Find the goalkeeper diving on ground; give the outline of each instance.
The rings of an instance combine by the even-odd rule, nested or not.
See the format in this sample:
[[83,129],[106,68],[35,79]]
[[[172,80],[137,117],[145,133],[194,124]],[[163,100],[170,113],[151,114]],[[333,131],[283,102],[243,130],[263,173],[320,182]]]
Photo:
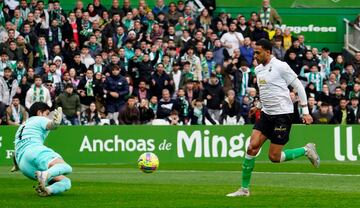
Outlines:
[[34,187],[39,196],[47,196],[59,194],[71,188],[71,180],[64,175],[70,174],[72,171],[72,167],[64,161],[62,157],[53,150],[45,146],[44,142],[49,133],[49,131],[55,129],[60,125],[62,118],[62,110],[60,107],[55,110],[52,121],[47,117],[51,111],[47,104],[40,102],[36,102],[31,107],[29,111],[29,119],[18,128],[15,137],[15,161],[17,164],[19,169],[24,175],[33,180],[38,180],[38,185]]

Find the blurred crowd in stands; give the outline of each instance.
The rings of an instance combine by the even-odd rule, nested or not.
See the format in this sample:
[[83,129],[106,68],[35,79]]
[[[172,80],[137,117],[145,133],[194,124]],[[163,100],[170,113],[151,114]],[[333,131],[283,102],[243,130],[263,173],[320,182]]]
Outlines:
[[[63,125],[142,124],[185,125],[220,124],[246,124],[253,123],[259,118],[261,110],[256,77],[254,70],[258,64],[254,58],[255,42],[263,38],[273,41],[273,56],[288,63],[302,81],[307,93],[310,112],[317,124],[360,124],[359,100],[360,96],[360,51],[356,53],[353,60],[346,62],[342,54],[332,58],[327,47],[318,49],[305,44],[305,36],[295,35],[286,27],[283,31],[278,25],[287,20],[281,18],[276,9],[272,8],[269,0],[263,0],[258,10],[248,14],[231,15],[223,9],[217,9],[215,0],[179,0],[165,4],[163,0],[157,0],[154,7],[150,8],[145,0],[139,0],[135,6],[130,0],[112,0],[110,7],[105,7],[100,0],[94,0],[86,6],[81,0],[74,2],[74,8],[70,11],[63,11],[61,1],[23,0],[18,1],[12,0],[2,2],[0,16],[0,125],[19,125],[27,119],[27,111],[34,102],[45,102],[54,109],[59,106],[63,108],[64,118]],[[290,94],[294,104],[294,123],[301,123],[302,112],[299,106],[296,92],[290,89]],[[353,23],[359,26],[360,15]]]

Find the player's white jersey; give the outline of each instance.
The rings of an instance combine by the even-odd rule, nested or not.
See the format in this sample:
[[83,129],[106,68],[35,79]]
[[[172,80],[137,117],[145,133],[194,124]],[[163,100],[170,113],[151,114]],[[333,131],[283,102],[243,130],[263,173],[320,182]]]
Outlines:
[[293,113],[293,104],[290,97],[288,87],[297,77],[296,73],[292,70],[288,64],[279,60],[274,57],[272,57],[270,61],[266,66],[260,65],[255,68],[255,72],[257,77],[257,83],[259,88],[260,98],[262,105],[262,110],[267,114],[271,115],[275,115]]

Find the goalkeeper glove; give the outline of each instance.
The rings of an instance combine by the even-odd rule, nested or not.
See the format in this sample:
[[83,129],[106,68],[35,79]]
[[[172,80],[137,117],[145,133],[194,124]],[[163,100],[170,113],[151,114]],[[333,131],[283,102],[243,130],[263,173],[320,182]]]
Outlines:
[[62,109],[63,108],[59,107],[54,111],[53,120],[54,125],[58,126],[59,125],[61,124],[62,118]]

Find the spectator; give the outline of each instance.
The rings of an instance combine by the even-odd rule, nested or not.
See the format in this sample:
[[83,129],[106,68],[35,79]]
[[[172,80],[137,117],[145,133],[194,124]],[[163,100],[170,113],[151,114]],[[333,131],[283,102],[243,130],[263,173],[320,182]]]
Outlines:
[[268,34],[269,40],[272,41],[274,37],[276,32],[274,26],[270,23],[269,22],[265,28],[264,26],[264,32],[265,30]]
[[291,33],[289,28],[285,28],[284,31],[283,36],[282,34],[283,40],[283,45],[286,51],[287,50],[291,47],[291,46],[294,38]]
[[156,74],[155,72],[152,76],[151,84],[151,87],[153,94],[159,98],[162,94],[163,89],[171,89],[170,82],[170,78],[164,71],[164,65],[161,63],[156,66]]
[[126,105],[122,106],[122,107],[119,112],[119,116],[118,121],[119,119],[119,124],[131,125],[135,124],[139,124],[141,123],[140,118],[140,112],[138,108],[136,106],[136,97],[134,96],[130,96],[127,101]]
[[318,65],[319,63],[319,58],[318,60],[316,56],[315,58],[311,50],[306,50],[305,52],[305,56],[303,58],[302,64],[303,66],[306,65],[309,67],[313,66],[314,65]]
[[262,7],[259,12],[259,14],[258,14],[263,25],[268,25],[266,24],[270,23],[274,25],[277,24],[281,24],[282,21],[281,18],[275,9],[270,6],[270,0],[263,0],[262,3]]
[[237,32],[243,33],[242,34],[244,38],[249,37],[250,37],[251,32],[250,29],[251,28],[247,25],[246,18],[242,15],[238,17],[239,23],[237,27],[237,29],[238,27]]
[[164,0],[157,0],[156,3],[156,4],[152,10],[152,12],[154,15],[158,15],[160,12],[167,13],[169,12],[169,7],[165,5]]
[[[83,62],[82,64],[81,55],[79,52],[79,54],[75,54],[73,58],[74,61],[73,64],[70,69],[71,71],[71,68],[75,69],[76,73],[75,75],[78,76],[84,76],[82,75],[86,72],[87,68],[85,64]],[[70,74],[71,76],[71,73]]]
[[56,65],[55,63],[51,63],[49,66],[49,71],[43,75],[43,81],[44,83],[48,81],[58,88],[60,87],[61,80],[61,72],[59,73],[57,73],[56,69]]
[[347,106],[348,102],[348,100],[344,97],[340,99],[339,105],[335,107],[334,112],[333,122],[332,123],[345,125],[348,124],[354,124],[355,120],[355,116],[354,112],[352,108]]
[[84,76],[77,87],[77,92],[80,96],[81,110],[82,113],[85,109],[88,109],[91,103],[95,102],[95,97],[94,90],[95,86],[93,78],[94,74],[92,70],[90,69],[89,68],[86,72],[85,78]]
[[178,3],[177,7],[177,11],[181,13],[184,13],[185,7],[184,1],[183,0],[179,0]]
[[211,124],[215,125],[216,123],[216,122],[210,115],[207,109],[204,105],[202,99],[197,99],[192,102],[192,108],[189,114],[190,121],[191,125],[204,125],[206,124],[205,119],[207,119]]
[[120,74],[120,69],[118,66],[114,66],[112,69],[111,75],[110,76],[106,78],[106,80],[104,84],[104,93],[106,96],[106,108],[108,112],[108,118],[113,120],[116,124],[118,123],[117,118],[118,120],[118,113],[121,108],[125,103],[125,98],[129,93],[129,87],[128,83],[125,78],[121,75]]
[[222,36],[220,40],[222,44],[227,50],[230,56],[232,56],[234,50],[240,48],[241,45],[243,45],[244,38],[242,34],[238,32],[236,32],[237,27],[235,23],[230,23],[229,28],[229,32],[226,33]]
[[[254,124],[259,118],[260,120],[261,108],[261,104],[260,106],[259,102],[260,104],[259,97],[255,96],[252,103],[250,103],[250,109],[248,111],[248,115],[247,115],[249,120],[251,124]],[[247,100],[246,102],[248,102]]]
[[290,91],[290,97],[294,107],[293,119],[293,123],[298,123],[298,124],[302,123],[302,117],[300,115],[299,108],[300,110],[299,105],[299,99],[295,92],[294,91]]
[[329,87],[329,91],[331,94],[335,94],[335,89],[340,86],[340,81],[339,83],[336,79],[336,75],[333,73],[331,73],[328,80],[325,82],[328,86]]
[[350,100],[350,109],[352,109],[355,118],[354,121],[355,124],[360,124],[360,115],[359,98],[357,97],[352,97]]
[[332,120],[333,116],[329,109],[329,104],[328,104],[324,102],[320,104],[320,109],[319,109],[313,113],[313,116],[314,124],[329,124]]
[[239,123],[241,118],[241,113],[240,104],[235,98],[235,91],[231,90],[230,89],[227,93],[227,96],[222,104],[222,112],[219,121],[220,124],[230,124],[234,125]]
[[[203,9],[200,14],[200,16],[198,16],[196,20],[196,24],[198,28],[203,27],[206,33],[211,26],[212,22],[212,17],[208,10],[209,9]],[[199,1],[197,0],[194,2]]]
[[250,43],[251,45],[251,39],[249,37],[245,37],[244,40],[244,45],[240,47],[240,52],[242,57],[244,57],[247,63],[247,66],[252,66],[252,62],[254,58],[254,50],[251,46]]
[[264,38],[265,39],[269,40],[269,35],[263,28],[263,26],[260,20],[258,20],[257,22],[256,20],[255,28],[251,33],[251,38],[253,41],[257,41]]
[[[308,102],[309,114],[312,116],[314,112],[316,112],[318,109],[317,103],[315,97],[311,95],[314,95],[312,94],[310,95],[307,95],[308,99]],[[302,111],[301,114],[302,116]]]
[[122,6],[121,11],[120,15],[122,16],[125,16],[127,13],[132,11],[131,4],[130,0],[123,0],[123,8]]
[[[322,92],[320,92],[319,96],[319,100],[320,102],[324,102],[330,104],[331,102],[331,98],[332,94],[330,94],[329,87],[326,83],[324,85],[323,83]],[[335,93],[335,90],[334,91]]]
[[[81,63],[83,63],[85,65],[86,69],[87,69],[96,62],[95,61],[91,56],[90,53],[89,46],[84,45],[81,51],[80,57],[81,61]],[[84,74],[87,71],[83,71]]]
[[138,88],[134,90],[133,95],[137,97],[139,101],[140,100],[145,99],[149,100],[151,98],[151,94],[149,89],[146,88],[146,82],[144,81],[140,81],[138,85]]
[[348,85],[353,86],[355,82],[356,79],[356,75],[355,77],[353,66],[350,64],[345,64],[345,72],[342,73],[340,78],[341,80],[345,80],[348,84]]
[[360,51],[358,51],[355,53],[355,57],[352,59],[352,63],[355,73],[354,71],[355,76],[356,76],[360,75]]
[[12,99],[12,103],[11,104],[6,110],[6,116],[7,124],[10,125],[14,125],[18,126],[22,124],[27,120],[28,116],[25,108],[20,104],[20,100],[18,96],[15,95]]
[[6,105],[0,101],[0,125],[3,125],[5,123],[6,119]]
[[152,96],[149,103],[149,107],[154,113],[156,118],[158,107],[159,103],[158,105],[158,100],[157,96]]
[[69,84],[65,86],[65,90],[56,100],[56,107],[62,107],[64,116],[63,119],[63,124],[70,125],[80,125],[80,115],[81,109],[80,100],[79,96],[75,93],[73,92],[74,88],[72,84]]
[[286,59],[286,62],[291,68],[295,73],[299,75],[301,71],[302,67],[302,62],[297,56],[295,51],[290,50],[286,52],[290,55],[287,57],[289,57],[287,61]]
[[[120,14],[121,12],[121,10],[119,6],[119,0],[112,0],[112,4],[109,10],[109,15],[112,16],[114,15],[112,14]],[[140,1],[139,2],[140,4]]]
[[17,96],[19,97],[20,103],[21,105],[25,106],[25,100],[27,91],[30,89],[31,84],[28,80],[27,76],[24,76],[21,80],[18,87],[17,92]]
[[330,54],[330,50],[326,47],[322,49],[322,51],[319,64],[321,69],[320,72],[324,75],[322,76],[327,77],[329,76],[331,71],[331,67],[330,66],[333,61],[333,59],[328,55]]
[[76,71],[74,68],[70,68],[69,71],[69,73],[70,79],[75,89],[76,89],[80,81],[78,78]]
[[312,65],[309,72],[304,73],[304,69],[303,67],[301,73],[300,71],[300,76],[305,77],[307,80],[307,84],[312,83],[313,83],[316,91],[318,92],[322,91],[323,83],[324,78],[322,74],[319,72],[318,67],[317,65]]
[[158,119],[164,119],[168,117],[172,111],[177,109],[177,104],[175,100],[174,100],[170,97],[170,93],[168,89],[163,89],[162,92],[162,98],[161,98],[157,108],[156,114]]
[[275,41],[275,45],[273,46],[272,53],[276,58],[283,61],[285,56],[286,51],[285,50],[282,45],[282,39],[278,38],[276,38]]
[[18,83],[16,79],[12,76],[12,70],[8,67],[7,66],[4,70],[4,76],[0,76],[0,101],[6,105],[10,105],[13,97],[14,97],[18,88]]
[[300,60],[302,60],[305,52],[305,50],[303,50],[300,46],[300,44],[297,38],[293,38],[292,40],[292,44],[290,48],[288,49],[286,54],[285,55],[284,59],[285,61],[288,60],[289,56],[289,52],[291,51],[296,53],[297,58]]
[[46,40],[44,36],[40,36],[38,39],[38,41],[37,45],[35,45],[35,57],[34,61],[35,71],[36,74],[42,74],[43,72],[43,67],[42,69],[43,64],[48,62],[50,52],[48,47],[46,43]]
[[44,86],[42,84],[42,80],[40,76],[39,75],[35,75],[34,78],[34,83],[27,92],[25,100],[25,105],[27,109],[30,109],[33,103],[38,102],[42,102],[46,103],[49,107],[52,107],[52,103],[50,93],[48,89]]
[[214,42],[213,57],[214,55],[214,62],[219,65],[223,65],[223,64],[225,57],[229,57],[231,55],[229,55],[227,50],[225,48],[221,47],[221,41],[218,39],[217,38]]
[[181,125],[183,124],[179,117],[178,112],[175,110],[171,112],[169,116],[165,119],[168,123],[170,125]]
[[97,15],[101,16],[103,12],[104,11],[108,10],[101,4],[100,0],[93,0],[93,6],[95,11]]
[[170,78],[173,82],[174,87],[174,91],[176,92],[178,91],[180,87],[182,87],[183,83],[181,83],[182,71],[180,70],[180,66],[178,62],[173,62],[172,72],[171,70],[170,74]]
[[330,65],[330,69],[332,70],[336,67],[338,67],[340,69],[340,73],[344,73],[345,72],[344,67],[345,69],[345,61],[343,56],[342,55],[338,55],[335,60],[336,61],[333,61]]
[[298,35],[297,37],[299,41],[300,48],[305,51],[308,50],[307,46],[305,46],[305,39],[304,35]]
[[190,105],[187,99],[186,100],[185,92],[183,88],[180,88],[177,92],[177,98],[175,102],[177,103],[177,114],[179,118],[179,122],[180,120],[183,124],[187,124],[189,120],[189,115]]
[[217,78],[215,74],[212,74],[210,78],[209,83],[205,85],[204,94],[203,96],[205,100],[206,98],[207,103],[206,105],[209,113],[214,120],[218,121],[220,120],[221,108],[222,101],[224,100],[224,94],[223,89],[218,78]]
[[216,0],[200,0],[203,5],[209,12],[210,16],[213,16],[214,12],[216,9]]
[[331,99],[331,103],[333,107],[335,107],[339,105],[340,101],[340,99],[342,99],[344,97],[343,92],[340,86],[339,86],[335,88],[335,92],[332,96]]
[[356,98],[356,99],[360,99],[360,85],[359,83],[355,83],[353,87],[353,89],[349,94],[349,99]]
[[152,121],[154,118],[155,117],[154,112],[149,106],[149,101],[146,99],[142,99],[141,98],[139,107],[140,117],[140,123],[142,124],[146,124]]

